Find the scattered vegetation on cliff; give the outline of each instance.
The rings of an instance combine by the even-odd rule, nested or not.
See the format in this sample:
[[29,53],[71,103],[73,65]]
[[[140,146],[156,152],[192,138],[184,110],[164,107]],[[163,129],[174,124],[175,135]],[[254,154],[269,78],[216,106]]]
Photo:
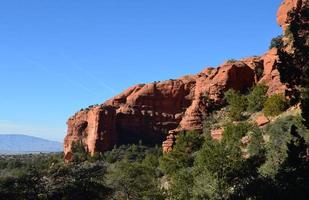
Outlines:
[[238,91],[233,90],[231,89],[225,93],[225,98],[229,106],[228,105],[229,114],[230,118],[234,120],[239,120],[243,119],[243,112],[246,110],[247,106],[247,100],[245,96],[241,95],[242,94]]
[[[278,50],[280,62],[278,68],[280,75],[281,81],[290,85],[290,87],[294,89],[292,95],[293,101],[298,102],[300,99],[302,111],[302,115],[305,121],[305,123],[309,128],[309,117],[308,113],[309,107],[308,108],[309,102],[308,94],[309,86],[309,45],[308,41],[309,35],[308,28],[309,12],[308,14],[309,6],[308,1],[303,1],[300,10],[291,10],[288,14],[288,23],[285,29],[283,37],[285,42],[283,46],[280,46]],[[302,95],[298,94],[302,91],[298,88],[301,87],[303,92]]]
[[264,112],[266,116],[276,116],[282,113],[287,107],[287,101],[284,95],[280,94],[275,94],[268,98],[265,103],[264,106],[263,112]]
[[270,43],[269,49],[275,48],[279,48],[278,49],[283,47],[284,43],[283,42],[283,36],[281,35],[279,36],[278,36],[274,38],[271,40],[271,45]]
[[255,112],[260,111],[262,110],[267,99],[267,94],[268,86],[267,86],[263,84],[259,84],[261,85],[257,85],[252,88],[249,95],[248,94],[247,99],[248,105],[247,110],[251,112]]

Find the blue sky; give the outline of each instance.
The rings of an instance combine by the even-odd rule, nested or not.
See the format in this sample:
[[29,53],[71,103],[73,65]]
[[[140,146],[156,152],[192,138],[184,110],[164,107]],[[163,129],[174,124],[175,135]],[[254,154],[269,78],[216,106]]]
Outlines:
[[67,118],[82,108],[92,104],[101,103],[128,87],[137,83],[144,83],[178,77],[183,75],[196,73],[200,71],[206,66],[216,66],[228,59],[262,54],[267,51],[271,38],[280,34],[281,30],[276,23],[276,12],[281,0],[239,0],[235,1],[225,0],[216,1],[192,0],[74,0],[1,0],[0,6],[0,134],[9,133],[21,133],[61,141],[65,135]]

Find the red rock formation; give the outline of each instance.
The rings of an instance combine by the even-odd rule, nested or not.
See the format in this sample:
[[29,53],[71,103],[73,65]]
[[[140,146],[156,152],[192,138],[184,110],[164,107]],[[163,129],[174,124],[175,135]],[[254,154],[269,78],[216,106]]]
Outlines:
[[222,128],[217,128],[219,129],[215,129],[211,131],[211,137],[215,140],[221,140],[223,135],[224,129]]
[[[116,144],[135,142],[142,139],[144,143],[159,143],[163,141],[168,133],[171,132],[163,146],[165,151],[170,151],[173,144],[174,139],[173,135],[182,130],[194,130],[198,131],[202,130],[202,122],[204,117],[213,104],[221,104],[224,92],[231,88],[238,90],[245,90],[258,82],[263,81],[270,85],[281,85],[280,81],[272,74],[276,70],[275,65],[277,57],[273,51],[261,57],[250,58],[231,63],[227,62],[217,68],[209,68],[204,70],[199,74],[182,77],[176,80],[171,80],[147,84],[142,84],[131,87],[122,93],[100,105],[77,113],[68,120],[68,132],[64,144],[66,159],[70,161],[72,141],[81,140],[87,149],[91,154],[108,150]],[[257,79],[256,67],[261,67],[265,69],[263,74]],[[271,93],[276,92],[282,92],[280,87],[270,87]]]
[[[163,143],[163,148],[165,152],[169,152],[172,148],[175,139],[174,135],[183,130],[194,130],[198,131],[202,130],[202,122],[204,117],[214,104],[222,104],[224,92],[231,88],[238,90],[246,90],[253,85],[259,83],[266,83],[269,87],[268,95],[285,92],[286,86],[280,82],[280,76],[277,67],[279,57],[276,49],[272,49],[261,57],[252,57],[233,62],[227,62],[216,68],[208,68],[197,74],[182,77],[178,79],[133,86],[122,93],[100,105],[77,113],[67,121],[68,131],[64,143],[65,160],[70,160],[72,156],[71,148],[74,141],[82,141],[87,151],[93,155],[96,152],[102,152],[112,148],[116,144],[132,143],[142,139],[144,143],[159,143],[163,141],[168,134],[167,140]],[[298,5],[303,1],[287,0],[281,6],[278,13],[278,23],[284,27],[286,23],[288,11]]]
[[171,135],[168,135],[166,140],[162,143],[163,152],[167,153],[172,151],[173,145],[174,144],[176,139],[174,135],[173,134],[169,134]]
[[279,8],[278,12],[277,13],[277,22],[283,29],[284,32],[289,24],[290,24],[289,19],[289,12],[291,12],[293,10],[298,11],[304,6],[307,4],[308,4],[308,0],[287,0],[283,1]]

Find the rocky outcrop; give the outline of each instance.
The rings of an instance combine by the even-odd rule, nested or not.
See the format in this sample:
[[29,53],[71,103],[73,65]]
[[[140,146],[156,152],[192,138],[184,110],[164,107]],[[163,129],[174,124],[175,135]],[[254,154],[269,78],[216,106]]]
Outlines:
[[146,144],[156,144],[161,143],[166,139],[163,145],[164,151],[171,151],[175,136],[179,131],[188,130],[201,131],[203,119],[215,105],[221,105],[223,102],[223,96],[224,92],[231,88],[236,90],[245,91],[256,83],[264,82],[270,86],[269,93],[284,92],[285,85],[281,84],[277,76],[276,68],[277,58],[275,49],[260,57],[249,58],[239,61],[227,62],[216,68],[208,68],[197,74],[185,76],[178,79],[133,86],[122,93],[100,105],[89,108],[77,113],[67,121],[68,129],[64,144],[65,156],[67,160],[71,160],[72,154],[71,150],[73,141],[82,141],[87,151],[92,154],[96,152],[102,152],[112,148],[116,144],[121,144],[137,142],[141,140]]
[[[181,131],[188,130],[201,131],[204,117],[215,107],[224,103],[223,98],[224,92],[230,89],[245,91],[252,86],[259,83],[263,83],[269,86],[268,94],[284,93],[288,90],[287,86],[280,81],[280,74],[278,70],[278,63],[281,63],[278,49],[274,48],[261,56],[246,58],[239,61],[229,61],[215,68],[210,67],[195,75],[190,75],[182,77],[178,79],[137,85],[130,88],[113,98],[100,105],[92,107],[77,113],[68,120],[68,129],[64,144],[65,159],[69,161],[72,157],[72,144],[76,141],[82,141],[86,150],[92,155],[97,152],[102,152],[112,148],[116,144],[123,144],[137,142],[141,140],[146,144],[154,144],[163,143],[163,150],[167,152],[171,151],[177,134]],[[280,7],[278,14],[278,22],[285,30],[289,20],[289,10],[302,6],[304,1],[298,0],[287,0]],[[214,133],[214,137],[220,137],[220,134]]]
[[262,114],[262,115],[257,116],[255,120],[256,125],[260,127],[263,126],[264,126],[270,122],[270,121],[266,116]]
[[162,144],[163,152],[167,153],[172,151],[173,150],[173,146],[174,144],[176,139],[175,135],[171,134],[169,134],[166,138],[166,139]]
[[280,6],[277,13],[277,23],[282,27],[284,32],[285,32],[288,26],[290,25],[293,18],[290,14],[291,14],[293,10],[295,12],[293,13],[300,14],[302,9],[306,7],[308,8],[309,1],[307,0],[284,0]]
[[223,136],[224,129],[222,128],[219,128],[211,130],[211,135],[212,139],[217,140],[221,140]]

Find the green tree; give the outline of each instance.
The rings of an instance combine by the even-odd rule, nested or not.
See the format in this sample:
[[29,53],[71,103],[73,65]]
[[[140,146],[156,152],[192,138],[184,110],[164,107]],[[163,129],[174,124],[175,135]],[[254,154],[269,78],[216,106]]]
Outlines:
[[[264,164],[260,167],[259,171],[263,178],[268,179],[268,182],[272,184],[272,197],[279,199],[307,199],[308,195],[309,173],[308,174],[309,166],[308,154],[307,151],[309,138],[308,140],[309,131],[302,123],[300,117],[291,116],[280,119],[267,127],[266,132],[270,137],[268,142],[266,145],[266,159]],[[267,199],[270,199],[269,195]]]
[[260,171],[263,176],[266,176],[271,178],[275,178],[282,164],[284,163],[288,156],[288,148],[287,144],[295,137],[291,133],[292,127],[296,127],[300,136],[304,138],[308,144],[309,138],[309,131],[304,126],[301,121],[300,117],[287,116],[278,120],[274,123],[267,126],[265,132],[268,137],[269,135],[269,140],[266,144],[266,162],[261,166]]
[[276,116],[282,113],[287,107],[287,102],[285,96],[281,94],[276,94],[274,95],[273,95],[267,99],[264,105],[264,107],[263,111],[266,116]]
[[253,112],[261,111],[262,110],[267,99],[267,94],[268,86],[267,86],[263,84],[259,84],[261,85],[257,85],[252,88],[249,95],[247,96],[248,106],[248,111]]
[[243,113],[247,108],[247,100],[245,96],[241,95],[239,91],[236,91],[231,89],[225,93],[225,99],[229,105],[229,117],[233,119],[234,120],[241,120],[243,117]]
[[[287,83],[293,90],[294,95],[298,101],[299,99],[299,91],[298,89],[300,85],[304,90],[309,90],[309,56],[308,27],[308,10],[309,8],[308,3],[304,3],[304,5],[299,9],[292,10],[289,14],[289,25],[286,29],[284,34],[285,40],[285,46],[279,49],[278,53],[280,61],[278,64],[278,69],[280,73],[280,78],[283,83]],[[301,98],[301,106],[305,123],[309,129],[309,118],[308,111],[308,107],[309,101],[308,94],[306,91],[307,95],[303,94]],[[285,48],[287,45],[290,48]]]
[[46,194],[45,186],[43,182],[43,178],[41,174],[36,170],[32,169],[20,176],[14,177],[1,177],[0,180],[0,199],[3,200],[23,200],[27,199],[36,200],[42,200],[46,199],[45,193]]
[[121,161],[116,163],[111,171],[108,176],[110,184],[114,190],[113,198],[119,200],[123,199],[124,200],[130,200],[130,199],[134,200],[138,199],[145,200],[158,200],[163,199],[162,193],[159,188],[159,184],[158,180],[155,175],[155,169],[147,167],[141,164],[136,162]]
[[72,162],[76,163],[80,163],[85,161],[89,159],[89,154],[86,150],[84,146],[82,141],[80,140],[72,142],[72,151],[73,153]]
[[203,142],[203,137],[199,134],[195,132],[184,132],[179,134],[176,140],[176,143],[173,148],[173,151],[169,153],[163,155],[163,156],[160,161],[160,167],[165,174],[171,175],[175,173],[179,170],[183,168],[192,167],[194,162],[194,152],[196,152],[202,146]]
[[194,168],[190,167],[187,167],[189,168],[184,168],[180,169],[175,173],[172,175],[170,183],[170,187],[167,191],[168,197],[168,199],[173,200],[183,200],[192,199],[193,197],[193,188],[194,178],[192,169]]
[[194,132],[183,132],[178,135],[172,152],[163,155],[160,161],[160,167],[162,170],[169,178],[170,189],[167,191],[168,199],[178,199],[176,200],[183,199],[191,199],[192,195],[193,179],[192,172],[192,168],[194,164],[194,161],[196,153],[201,147],[203,143],[204,139],[202,135],[198,133]]
[[271,40],[271,45],[270,43],[269,49],[276,48],[282,48],[283,46],[283,39],[282,41],[283,36],[281,35],[279,36],[278,36],[274,38]]
[[77,164],[63,165],[53,166],[49,172],[49,176],[47,180],[47,184],[46,188],[48,199],[59,200],[78,200],[91,199],[95,200],[104,199],[108,197],[111,193],[111,189],[106,186],[105,181],[105,166],[101,163],[94,163],[85,162]]
[[257,167],[256,163],[251,158],[247,159],[243,157],[241,138],[247,134],[253,128],[248,124],[243,123],[239,124],[231,124],[225,127],[222,141],[215,141],[209,136],[206,140],[201,150],[197,154],[194,171],[195,175],[194,184],[194,198],[197,199],[243,199],[246,195],[245,190],[252,182],[253,178],[257,176],[256,171]]

